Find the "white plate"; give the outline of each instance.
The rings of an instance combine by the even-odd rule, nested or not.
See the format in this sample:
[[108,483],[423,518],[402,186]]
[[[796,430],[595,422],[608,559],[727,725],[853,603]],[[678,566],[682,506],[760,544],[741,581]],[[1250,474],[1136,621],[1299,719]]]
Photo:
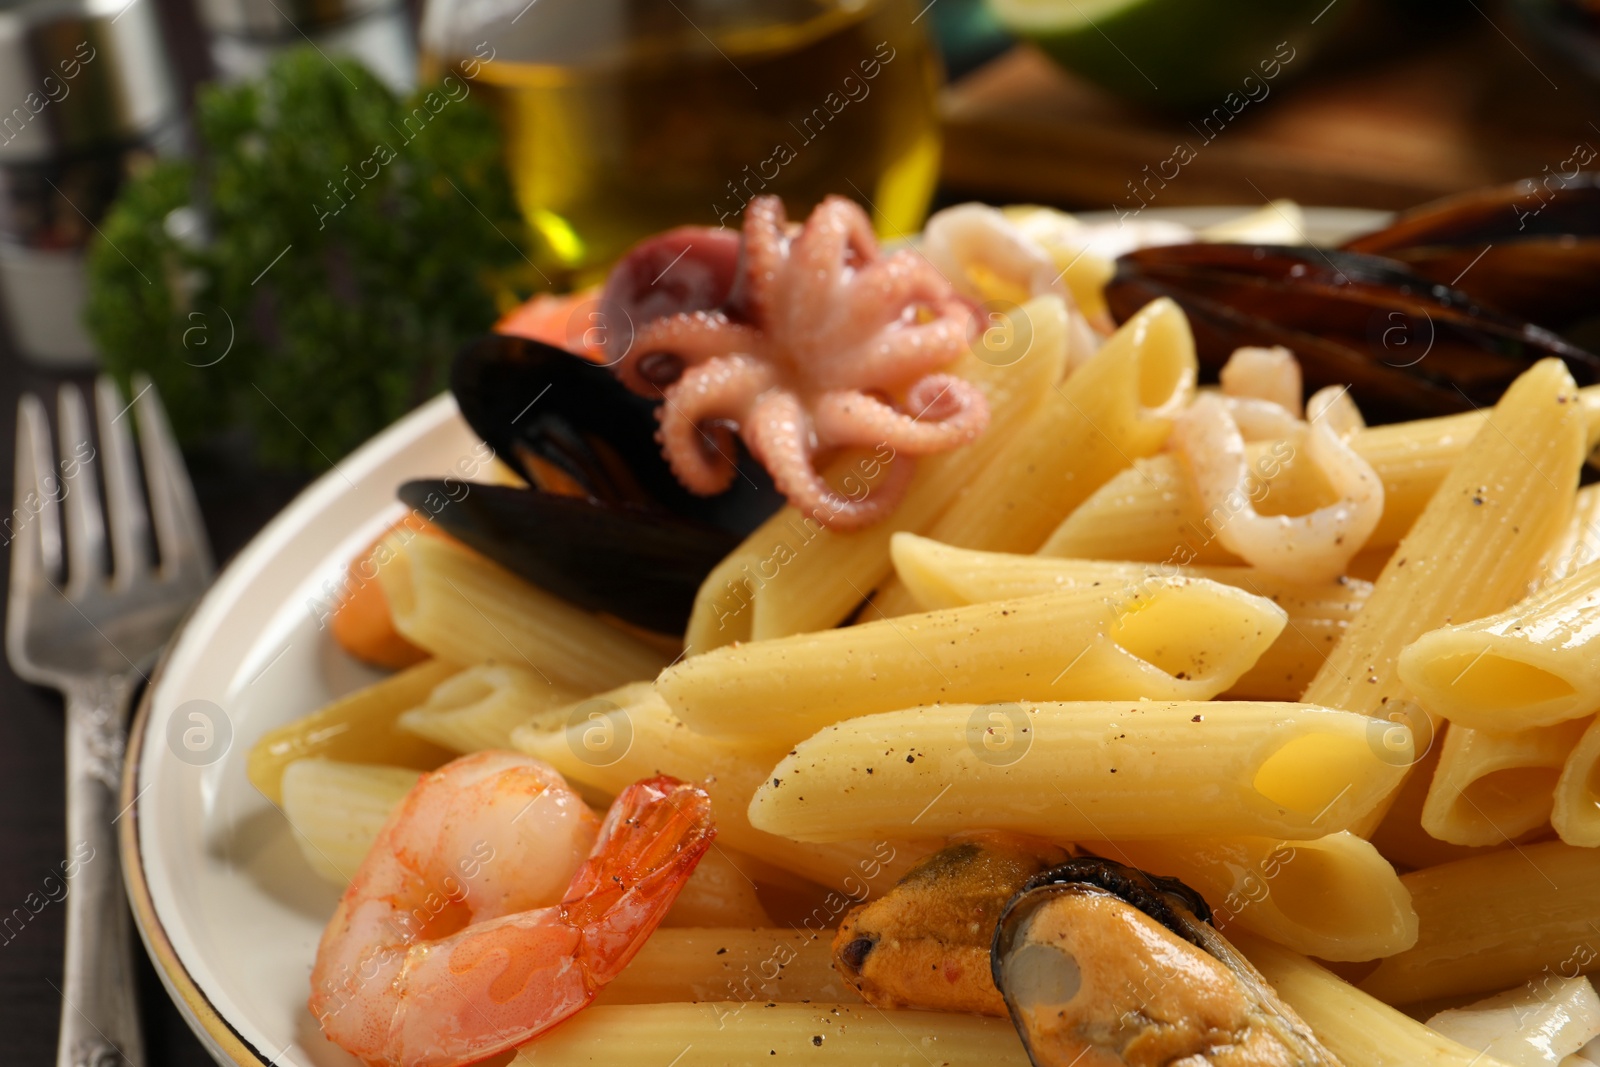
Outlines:
[[[353,1067],[359,1063],[324,1040],[306,1006],[314,949],[339,892],[307,867],[280,812],[252,787],[245,776],[245,754],[260,736],[380,676],[342,654],[319,625],[317,608],[340,586],[348,560],[405,512],[394,491],[405,480],[471,471],[480,445],[459,417],[452,398],[442,395],[372,440],[305,491],[233,560],[190,617],[143,701],[130,743],[123,798],[133,817],[121,821],[124,869],[138,927],[170,994],[218,1063],[262,1067]],[[1308,237],[1327,243],[1384,224],[1385,214],[1338,209],[1307,209]],[[1201,226],[1241,214],[1245,209],[1201,208],[1147,214]],[[211,748],[196,755],[190,747],[204,741],[205,722],[189,718],[196,710],[214,720]]]

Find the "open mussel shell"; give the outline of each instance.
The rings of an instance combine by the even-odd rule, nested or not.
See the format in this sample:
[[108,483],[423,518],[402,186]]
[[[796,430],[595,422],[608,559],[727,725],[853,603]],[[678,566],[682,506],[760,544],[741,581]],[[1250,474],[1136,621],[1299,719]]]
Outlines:
[[1345,384],[1370,421],[1379,422],[1450,413],[1493,404],[1513,379],[1539,358],[1562,357],[1582,385],[1600,381],[1600,358],[1537,326],[1478,304],[1464,292],[1417,277],[1401,265],[1375,256],[1297,247],[1194,243],[1141,250],[1118,258],[1116,274],[1105,289],[1109,306],[1119,321],[1125,321],[1151,300],[1164,295],[1177,301],[1189,316],[1201,362],[1214,373],[1238,346],[1283,345],[1297,353],[1309,388]]
[[1400,214],[1388,227],[1347,241],[1345,250],[1384,256],[1402,263],[1423,278],[1455,286],[1479,302],[1558,331],[1597,314],[1600,272],[1600,178],[1580,171],[1572,175],[1554,174],[1446,197]]
[[519,337],[488,335],[468,343],[456,354],[450,384],[464,419],[495,451],[497,455],[532,485],[545,485],[553,470],[569,477],[588,496],[601,501],[628,503],[703,523],[742,536],[756,528],[782,504],[763,468],[747,456],[739,456],[740,475],[727,491],[707,498],[691,494],[674,478],[656,439],[655,402],[632,393],[606,368],[558,347]]
[[[459,352],[452,371],[452,388],[465,421],[528,483],[527,488],[423,480],[401,486],[400,497],[415,508],[426,508],[438,527],[533,583],[580,606],[661,632],[682,632],[699,585],[714,566],[782,503],[760,465],[743,456],[734,487],[715,497],[696,497],[680,487],[659,450],[653,404],[627,390],[603,367],[564,350],[527,339],[495,335],[472,341]],[[429,500],[449,499],[443,508],[429,507]]]
[[[738,536],[705,524],[640,507],[510,486],[419,480],[402,484],[399,498],[416,509],[428,509],[434,523],[453,536],[541,588],[579,606],[611,615],[663,634],[683,632],[699,585],[710,570],[740,542]],[[436,511],[428,504],[443,499],[451,502]]]
[[1034,877],[1010,900],[996,928],[990,956],[993,977],[1035,1067],[1069,1067],[1093,1051],[1093,1062],[1211,1062],[1206,1053],[1228,1047],[1233,1062],[1335,1067],[1338,1062],[1252,966],[1209,923],[1209,911],[1200,896],[1177,880],[1157,878],[1110,860],[1082,856]]

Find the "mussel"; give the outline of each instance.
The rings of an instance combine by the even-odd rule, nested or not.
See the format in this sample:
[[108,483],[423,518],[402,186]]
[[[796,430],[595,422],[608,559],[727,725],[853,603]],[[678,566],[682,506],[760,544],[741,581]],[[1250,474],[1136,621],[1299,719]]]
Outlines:
[[1280,999],[1255,968],[1209,924],[1209,910],[1199,895],[1177,880],[1153,877],[1109,860],[1085,857],[1070,860],[1029,880],[1008,904],[995,928],[991,954],[992,975],[1035,1067],[1055,1067],[1177,1063],[1220,1067],[1330,1067],[1339,1063],[1298,1015]]
[[1350,251],[1384,256],[1402,263],[1424,279],[1453,286],[1481,303],[1560,332],[1580,321],[1600,314],[1600,178],[1579,169],[1575,158],[1570,176],[1562,169],[1542,177],[1456,194],[1402,213],[1386,228],[1349,240],[1343,247]]
[[836,969],[866,1000],[880,1007],[974,1012],[1003,1017],[1007,1010],[991,979],[989,957],[994,928],[1009,899],[1032,877],[1067,858],[1068,852],[1048,843],[995,831],[966,835],[918,863],[885,896],[851,910],[842,921],[832,944]]
[[563,349],[522,338],[491,334],[465,345],[453,364],[451,386],[466,421],[529,486],[488,485],[413,481],[401,486],[400,498],[416,508],[445,497],[453,501],[431,517],[444,530],[535,584],[574,603],[664,633],[682,632],[701,579],[745,536],[781,505],[781,499],[760,466],[745,458],[732,490],[714,497],[693,496],[671,474],[654,439],[656,421],[651,402],[630,392],[605,368]]
[[1365,415],[1376,422],[1444,414],[1492,404],[1516,376],[1541,357],[1564,358],[1581,385],[1600,381],[1600,358],[1548,330],[1479,303],[1460,290],[1421,278],[1396,261],[1359,253],[1300,247],[1226,244],[1186,244],[1139,250],[1120,257],[1105,293],[1113,316],[1124,322],[1154,297],[1172,296],[1187,312],[1202,362],[1215,373],[1236,347],[1285,345],[1299,357],[1308,388],[1346,384]]

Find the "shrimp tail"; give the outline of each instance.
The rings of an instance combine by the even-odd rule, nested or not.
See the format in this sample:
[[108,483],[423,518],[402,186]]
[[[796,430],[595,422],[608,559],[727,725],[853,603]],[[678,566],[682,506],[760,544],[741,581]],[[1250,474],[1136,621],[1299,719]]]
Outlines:
[[590,856],[574,876],[561,907],[565,921],[583,931],[581,954],[591,989],[602,987],[619,974],[659,924],[716,834],[710,798],[702,789],[664,775],[632,784],[619,795],[609,811]]

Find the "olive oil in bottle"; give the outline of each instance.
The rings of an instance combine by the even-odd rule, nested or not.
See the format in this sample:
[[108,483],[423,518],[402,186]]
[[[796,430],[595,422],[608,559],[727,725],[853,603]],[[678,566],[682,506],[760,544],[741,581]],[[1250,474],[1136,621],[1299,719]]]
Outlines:
[[685,222],[738,227],[744,205],[756,194],[777,193],[796,219],[831,192],[851,197],[868,208],[882,236],[904,236],[920,227],[938,173],[939,137],[935,107],[938,64],[910,0],[540,0],[473,22],[479,8],[462,0],[433,0],[457,10],[431,9],[423,27],[425,76],[453,67],[494,105],[505,127],[507,165],[520,207],[535,234],[535,263],[556,282],[579,284],[593,280],[636,240]]

